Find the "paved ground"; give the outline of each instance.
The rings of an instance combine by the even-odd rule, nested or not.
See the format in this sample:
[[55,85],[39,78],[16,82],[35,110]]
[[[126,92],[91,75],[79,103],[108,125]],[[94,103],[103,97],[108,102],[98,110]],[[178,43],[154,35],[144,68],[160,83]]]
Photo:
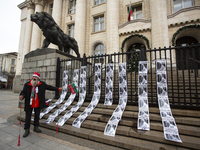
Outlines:
[[[24,138],[22,137],[24,132],[23,127],[24,123],[22,121],[20,144],[20,146],[17,146],[18,142],[19,130],[19,120],[18,122],[17,117],[19,114],[20,110],[18,107],[18,101],[19,103],[18,96],[19,95],[10,90],[0,90],[0,149],[3,150],[13,150],[17,149],[30,150],[81,150],[89,150],[93,149],[98,150],[121,150],[121,148],[119,148],[99,143],[91,141],[77,137],[65,134],[51,130],[40,127],[42,131],[42,133],[37,133],[33,132],[33,126],[31,126],[30,134],[28,137]],[[24,113],[24,111],[21,112]]]

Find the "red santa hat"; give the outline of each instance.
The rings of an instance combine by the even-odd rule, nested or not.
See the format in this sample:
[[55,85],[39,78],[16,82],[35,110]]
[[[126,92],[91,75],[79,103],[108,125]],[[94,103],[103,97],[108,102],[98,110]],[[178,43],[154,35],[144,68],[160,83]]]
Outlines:
[[32,76],[38,77],[40,80],[40,73],[34,72]]

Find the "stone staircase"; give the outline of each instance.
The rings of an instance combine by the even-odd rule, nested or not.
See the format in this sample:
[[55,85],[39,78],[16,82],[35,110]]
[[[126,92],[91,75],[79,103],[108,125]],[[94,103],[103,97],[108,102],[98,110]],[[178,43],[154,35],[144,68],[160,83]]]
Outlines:
[[[82,106],[63,126],[58,128],[59,132],[69,134],[90,140],[119,147],[125,149],[138,150],[183,150],[200,149],[200,111],[197,109],[187,109],[179,107],[172,107],[172,113],[177,124],[181,140],[184,142],[182,143],[178,143],[170,141],[165,140],[164,136],[162,123],[158,106],[154,105],[149,107],[150,121],[150,131],[137,130],[138,108],[137,103],[128,103],[124,112],[121,120],[117,128],[115,137],[104,135],[104,131],[105,127],[113,112],[117,106],[117,104],[113,104],[112,106],[106,106],[103,104],[104,100],[105,78],[102,78],[102,90],[101,99],[98,105],[86,119],[82,124],[81,128],[77,128],[72,126],[73,121],[81,114],[88,105],[93,95],[94,86],[93,83],[93,77],[90,83],[90,94],[88,94],[88,89],[86,99]],[[194,73],[189,81],[187,72],[185,72],[184,77],[179,73],[179,82],[177,82],[177,75],[175,71],[172,78],[168,76],[168,91],[170,104],[188,104],[186,105],[196,104],[196,94],[198,94],[198,98],[200,98],[200,76],[195,79],[199,82],[195,82]],[[76,99],[64,112],[62,112],[59,116],[55,118],[54,122],[49,124],[43,124],[42,122],[46,120],[48,117],[50,115],[64,104],[66,100],[46,115],[40,120],[40,126],[54,130],[57,128],[56,124],[57,120],[61,117],[70,109],[77,103],[78,96]],[[128,101],[132,100],[137,102],[137,95],[133,94],[133,91],[138,91],[137,84],[138,76],[134,74],[128,74]],[[153,81],[148,83],[148,89],[149,103],[157,103],[156,79],[155,72],[152,76],[148,75],[148,82],[152,77]],[[116,99],[118,99],[118,84],[114,85],[115,91],[113,94]],[[58,100],[54,99],[50,104],[50,105],[56,102]],[[22,121],[25,121],[25,116],[22,116]],[[115,79],[118,83],[117,75]],[[131,77],[132,79],[132,87],[131,85]],[[172,84],[172,80],[173,78],[173,86]],[[175,92],[172,94],[172,90]],[[192,101],[189,101],[191,97]],[[67,98],[69,97],[69,92]],[[132,92],[130,89],[132,88]]]
[[[200,111],[196,110],[172,109],[172,113],[176,121],[179,131],[180,137],[183,143],[179,143],[168,141],[164,139],[163,129],[158,107],[150,107],[150,131],[145,131],[137,130],[138,106],[133,106],[127,105],[122,118],[118,125],[115,137],[104,135],[104,130],[107,123],[117,105],[113,104],[112,106],[105,106],[100,103],[97,106],[93,111],[86,119],[82,124],[81,128],[72,127],[72,123],[77,116],[88,106],[89,102],[84,102],[83,106],[66,122],[64,126],[58,128],[59,132],[65,133],[95,141],[107,144],[126,149],[140,149],[165,150],[163,149],[169,150],[178,149],[182,150],[191,149],[200,149]],[[47,124],[41,123],[47,119],[49,115],[59,108],[62,104],[58,106],[40,120],[40,126],[54,130],[57,128],[56,123],[58,119],[62,116],[78,102],[74,101],[68,108],[67,110],[63,112],[55,119],[53,123]],[[25,116],[22,116],[22,120],[24,121]],[[53,100],[51,104],[57,101]]]

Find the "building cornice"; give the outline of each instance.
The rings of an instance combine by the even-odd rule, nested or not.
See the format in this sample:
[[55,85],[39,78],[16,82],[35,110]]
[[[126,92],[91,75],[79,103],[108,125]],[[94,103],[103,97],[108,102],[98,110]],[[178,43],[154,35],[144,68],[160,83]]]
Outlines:
[[181,9],[176,12],[172,14],[167,16],[167,20],[168,19],[172,18],[180,14],[181,13],[194,10],[200,10],[200,6],[191,6],[193,7],[189,7]]
[[138,33],[151,31],[151,28],[146,28],[144,29],[135,30],[124,32],[119,34],[119,36],[125,36]]
[[200,21],[199,17],[198,19],[194,20],[188,20],[183,22],[173,23],[168,25],[169,29],[170,28],[178,26],[182,26],[193,23],[196,24],[194,23],[199,23]]
[[44,6],[44,0],[32,0],[33,2],[34,3],[36,4],[34,5],[39,5]]
[[27,6],[25,5],[33,1],[29,0],[26,0],[28,1],[25,1],[18,5],[19,10],[20,9],[23,9],[25,7]]
[[124,27],[130,24],[137,22],[150,23],[151,21],[151,19],[133,19],[135,20],[128,21],[123,24],[118,26],[119,29]]

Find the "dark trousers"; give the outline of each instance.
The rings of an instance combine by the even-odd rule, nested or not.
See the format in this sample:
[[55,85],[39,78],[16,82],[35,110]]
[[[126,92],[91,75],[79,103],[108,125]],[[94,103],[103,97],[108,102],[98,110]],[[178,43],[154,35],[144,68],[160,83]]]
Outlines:
[[[33,108],[29,109],[31,110],[26,111],[26,115],[25,120],[24,129],[29,129],[30,127],[31,117]],[[39,120],[40,112],[40,108],[38,107],[39,108],[34,108],[34,113],[35,111],[34,116],[34,126],[39,126]]]

